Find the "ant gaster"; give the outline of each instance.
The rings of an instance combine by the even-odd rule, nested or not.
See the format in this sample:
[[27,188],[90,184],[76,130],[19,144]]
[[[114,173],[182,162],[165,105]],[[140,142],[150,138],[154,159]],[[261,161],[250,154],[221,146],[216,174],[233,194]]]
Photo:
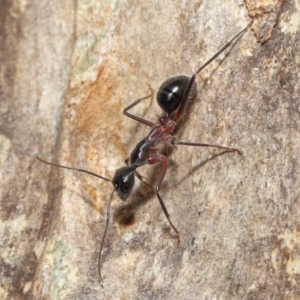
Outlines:
[[214,55],[190,77],[184,76],[177,76],[167,79],[160,87],[157,93],[157,101],[159,105],[164,111],[164,115],[160,118],[158,125],[152,122],[131,114],[128,111],[143,100],[152,96],[152,92],[147,96],[139,99],[124,109],[123,114],[137,121],[150,127],[150,133],[138,143],[132,152],[129,158],[125,161],[126,165],[116,170],[113,179],[111,180],[86,170],[70,167],[48,162],[42,159],[37,157],[39,161],[50,165],[67,169],[75,170],[86,173],[111,182],[114,188],[111,194],[108,202],[106,222],[98,258],[98,271],[100,280],[102,281],[101,270],[101,255],[110,219],[110,210],[113,197],[115,191],[124,202],[130,195],[134,186],[136,176],[144,183],[152,188],[149,184],[143,181],[143,177],[135,170],[146,164],[152,164],[162,163],[162,168],[155,187],[155,192],[164,213],[170,225],[177,234],[178,246],[180,243],[180,237],[177,229],[170,220],[170,216],[159,192],[168,167],[168,160],[159,150],[154,148],[161,142],[169,142],[174,145],[182,145],[206,147],[214,147],[223,149],[227,152],[236,152],[241,155],[241,151],[237,149],[215,145],[199,143],[182,142],[178,141],[171,135],[180,119],[185,113],[189,100],[194,96],[196,88],[196,84],[195,80],[198,73],[208,65],[226,49],[231,45],[233,41],[242,36],[243,34],[251,24],[250,22],[248,26],[241,31],[234,37],[220,50]]

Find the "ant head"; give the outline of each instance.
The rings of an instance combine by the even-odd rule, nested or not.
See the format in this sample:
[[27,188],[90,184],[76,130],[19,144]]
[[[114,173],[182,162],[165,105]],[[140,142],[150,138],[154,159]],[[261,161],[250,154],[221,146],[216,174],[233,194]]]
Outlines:
[[135,181],[135,177],[134,170],[133,170],[127,166],[124,166],[124,167],[117,169],[115,173],[114,177],[112,180],[113,185],[118,195],[121,199],[125,201],[129,196],[130,195],[134,185]]
[[[157,102],[162,109],[168,114],[171,114],[176,111],[179,107],[182,101],[185,92],[190,82],[191,78],[186,76],[176,76],[170,78],[163,82],[159,89],[157,93]],[[195,93],[195,82],[194,84],[189,98],[193,97]]]

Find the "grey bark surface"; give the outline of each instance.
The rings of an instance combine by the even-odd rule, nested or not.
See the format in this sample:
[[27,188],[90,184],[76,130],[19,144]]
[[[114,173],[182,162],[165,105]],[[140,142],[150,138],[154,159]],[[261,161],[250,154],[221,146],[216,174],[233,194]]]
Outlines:
[[[217,1],[130,1],[81,1],[75,2],[47,1],[2,2],[0,24],[1,35],[0,170],[1,220],[0,299],[300,299],[299,154],[300,122],[299,114],[300,34],[300,7],[296,1]],[[109,178],[124,162],[137,142],[147,134],[149,128],[122,115],[122,110],[136,99],[149,94],[149,84],[156,91],[165,79],[177,75],[190,75],[253,19],[253,25],[235,45],[197,76],[198,91],[175,135],[178,140],[224,145],[241,149],[243,156],[232,153],[223,154],[217,149],[178,146],[161,148],[169,156],[169,169],[160,191],[173,221],[180,232],[182,245],[176,247],[176,238],[151,190],[137,181],[131,197],[124,204],[115,196],[112,207],[112,217],[103,252],[102,274],[105,281],[100,285],[97,270],[97,258],[104,228],[106,205],[112,190],[111,184],[81,173],[50,167],[37,161],[36,155],[53,162],[86,169]],[[132,112],[156,123],[161,113],[154,98],[143,102]],[[144,166],[139,172],[155,185],[161,166]]]

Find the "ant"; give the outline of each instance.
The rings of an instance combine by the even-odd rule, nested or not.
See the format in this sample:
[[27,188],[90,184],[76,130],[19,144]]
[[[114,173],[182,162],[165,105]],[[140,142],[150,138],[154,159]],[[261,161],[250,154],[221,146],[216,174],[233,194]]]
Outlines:
[[155,192],[164,213],[170,225],[177,235],[178,245],[180,244],[180,237],[179,232],[172,222],[167,209],[159,192],[168,167],[168,159],[155,147],[162,142],[169,142],[173,145],[182,145],[202,147],[213,147],[223,149],[227,152],[235,152],[241,155],[240,149],[208,144],[185,142],[178,141],[171,135],[177,124],[186,112],[187,105],[190,99],[195,95],[196,85],[195,79],[198,74],[202,70],[214,60],[231,45],[233,41],[241,37],[252,23],[251,21],[245,28],[236,35],[224,46],[194,73],[192,77],[182,76],[177,76],[167,79],[160,87],[157,93],[157,102],[164,112],[163,116],[159,118],[159,125],[127,112],[132,108],[145,99],[151,97],[153,93],[151,88],[151,94],[137,100],[123,110],[124,115],[151,128],[149,134],[138,143],[131,153],[130,157],[125,160],[126,165],[116,170],[112,180],[86,170],[77,168],[70,167],[48,162],[36,156],[39,161],[52,166],[83,172],[97,177],[112,183],[113,187],[107,206],[107,210],[106,223],[101,243],[98,259],[98,272],[100,280],[103,281],[101,274],[101,255],[110,219],[110,212],[112,199],[115,191],[121,199],[125,202],[131,193],[135,183],[135,176],[153,190],[152,186],[143,180],[143,178],[136,169],[146,164],[154,165],[152,164],[162,163],[162,168],[155,187]]

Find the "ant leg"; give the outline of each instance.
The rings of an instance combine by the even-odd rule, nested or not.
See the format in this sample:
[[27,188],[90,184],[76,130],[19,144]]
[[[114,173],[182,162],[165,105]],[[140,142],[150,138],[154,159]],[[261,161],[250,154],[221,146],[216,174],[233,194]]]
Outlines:
[[136,171],[135,170],[135,174],[140,181],[147,186],[153,191],[151,192],[154,192],[153,189],[152,185],[145,181],[143,176],[141,175]]
[[166,173],[168,167],[168,163],[167,158],[163,155],[157,149],[153,149],[151,150],[150,150],[148,162],[150,164],[162,163],[162,169],[159,177],[156,184],[155,191],[161,206],[165,215],[174,231],[176,232],[178,241],[178,247],[180,244],[180,237],[179,233],[177,229],[173,224],[170,219],[170,216],[164,203],[159,193],[160,188]]
[[183,115],[186,109],[190,93],[197,75],[198,75],[200,71],[201,71],[214,60],[223,52],[236,40],[240,38],[252,24],[252,20],[247,26],[236,35],[224,46],[206,62],[193,74],[191,78],[188,86],[183,96],[182,101],[173,119],[176,122],[180,121],[179,120]]
[[128,112],[128,110],[132,108],[138,104],[143,100],[150,97],[153,97],[153,90],[150,85],[151,94],[142,98],[138,99],[123,110],[123,114],[139,122],[148,126],[153,127],[157,125],[155,124],[150,121],[144,119],[140,117],[134,115]]
[[236,152],[240,155],[242,155],[242,153],[239,149],[235,148],[231,148],[223,146],[215,145],[200,143],[198,143],[182,142],[174,140],[170,142],[172,143],[170,144],[177,145],[185,145],[189,146],[206,147],[213,147],[227,150],[227,152]]

